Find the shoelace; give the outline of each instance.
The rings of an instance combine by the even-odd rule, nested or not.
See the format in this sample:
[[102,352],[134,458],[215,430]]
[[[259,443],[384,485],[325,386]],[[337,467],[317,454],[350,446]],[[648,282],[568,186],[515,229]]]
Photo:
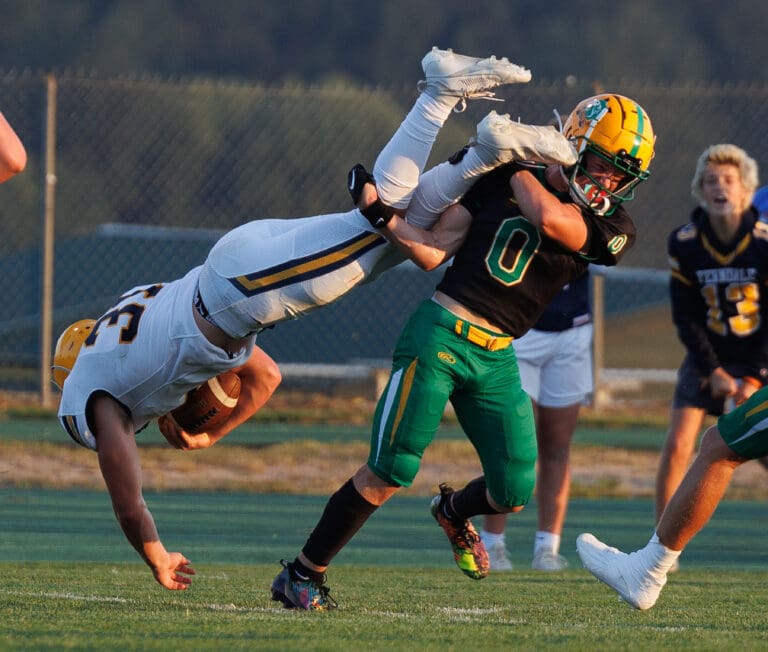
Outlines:
[[[456,113],[463,113],[467,107],[466,99],[485,99],[491,101],[503,102],[504,100],[496,97],[494,92],[488,91],[477,91],[472,93],[464,92],[460,97],[459,103],[454,107],[453,112]],[[421,93],[425,91],[427,86],[426,80],[421,80],[417,82],[417,91]]]
[[479,534],[471,532],[467,526],[467,521],[464,521],[460,528],[457,528],[456,538],[457,542],[461,542],[469,549],[473,548],[473,544],[477,543],[480,539]]
[[330,596],[330,587],[323,585],[318,587],[319,592],[325,606],[330,609],[337,608],[338,604],[332,596]]

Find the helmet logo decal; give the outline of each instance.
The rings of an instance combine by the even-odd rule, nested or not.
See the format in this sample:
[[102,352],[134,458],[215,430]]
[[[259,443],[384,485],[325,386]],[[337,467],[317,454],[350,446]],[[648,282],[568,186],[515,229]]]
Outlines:
[[599,120],[607,109],[608,105],[607,101],[604,99],[596,99],[586,106],[584,110],[585,118],[590,121]]
[[627,242],[627,237],[624,233],[613,237],[608,243],[607,246],[608,250],[613,254],[617,254],[623,249]]

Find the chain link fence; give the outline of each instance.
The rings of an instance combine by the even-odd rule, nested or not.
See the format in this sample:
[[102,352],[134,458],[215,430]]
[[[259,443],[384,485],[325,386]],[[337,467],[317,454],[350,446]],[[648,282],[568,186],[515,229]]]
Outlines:
[[[293,218],[344,210],[351,206],[345,189],[346,170],[356,161],[371,165],[415,98],[415,85],[382,88],[241,85],[207,80],[105,79],[0,74],[0,108],[25,142],[29,156],[27,171],[0,187],[0,270],[6,280],[0,327],[0,388],[47,393],[46,367],[52,343],[45,335],[44,217],[53,217],[52,297],[52,340],[71,321],[103,313],[121,292],[137,284],[175,279],[201,262],[219,234],[245,221],[267,217]],[[691,210],[690,181],[699,152],[714,142],[732,142],[746,148],[764,169],[768,150],[768,86],[652,86],[623,83],[609,87],[638,100],[650,114],[658,139],[651,179],[643,185],[630,208],[639,228],[639,242],[626,258],[625,266],[664,269],[666,236],[673,227],[686,221]],[[330,306],[264,333],[258,342],[280,363],[342,364],[389,357],[401,324],[419,301],[429,295],[438,277],[404,265]],[[537,125],[553,121],[553,108],[565,116],[579,100],[599,90],[586,85],[530,85],[500,89],[503,104],[473,101],[465,113],[452,116],[435,146],[431,162],[439,162],[464,144],[486,112],[492,108]],[[628,276],[605,281],[605,309],[613,314],[667,301],[663,283]]]

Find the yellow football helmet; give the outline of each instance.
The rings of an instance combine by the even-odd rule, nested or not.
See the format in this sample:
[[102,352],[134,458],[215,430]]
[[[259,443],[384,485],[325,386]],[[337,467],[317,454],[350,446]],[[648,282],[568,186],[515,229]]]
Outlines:
[[85,340],[91,332],[96,323],[95,319],[83,319],[72,324],[63,331],[57,342],[54,353],[52,371],[52,379],[55,385],[61,390],[65,381],[74,365],[81,348]]
[[[649,117],[640,105],[628,98],[617,94],[600,94],[581,101],[569,115],[563,127],[563,133],[573,144],[580,156],[568,179],[572,198],[578,203],[602,215],[609,215],[620,203],[634,199],[634,188],[649,176],[649,166],[654,155],[655,137]],[[625,181],[616,190],[610,190],[590,175],[586,169],[585,158],[589,152],[606,160],[625,175]]]

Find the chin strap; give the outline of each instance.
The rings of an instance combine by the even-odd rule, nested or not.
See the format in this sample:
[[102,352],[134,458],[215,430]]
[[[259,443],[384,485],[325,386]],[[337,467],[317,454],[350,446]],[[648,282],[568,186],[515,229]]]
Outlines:
[[552,110],[554,115],[555,116],[559,132],[562,134],[563,130],[563,123],[562,118],[558,110],[556,108]]
[[570,194],[574,201],[598,215],[605,215],[610,211],[612,204],[609,197],[604,192],[594,185],[588,182],[583,188],[574,181],[569,181]]

